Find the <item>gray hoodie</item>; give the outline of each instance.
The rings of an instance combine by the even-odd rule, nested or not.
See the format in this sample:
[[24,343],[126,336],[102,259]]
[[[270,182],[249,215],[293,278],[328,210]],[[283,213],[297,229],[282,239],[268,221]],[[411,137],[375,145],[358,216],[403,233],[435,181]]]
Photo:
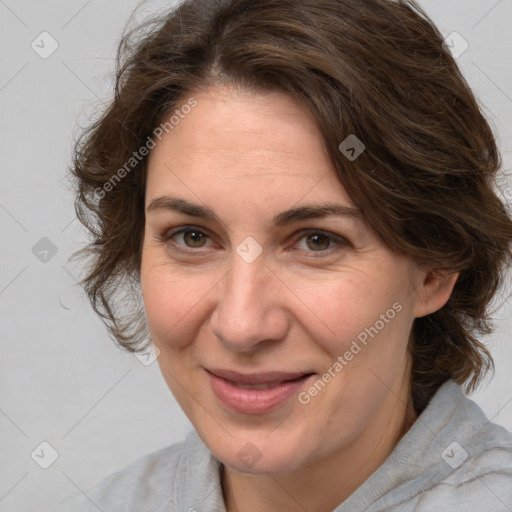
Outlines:
[[[464,395],[459,385],[449,380],[442,385],[423,412],[384,462],[355,492],[336,508],[335,512],[512,512],[512,433],[488,420],[478,405]],[[151,453],[108,477],[89,493],[67,501],[52,512],[176,512],[225,512],[220,479],[221,463],[212,454],[196,433],[192,430],[184,441]]]

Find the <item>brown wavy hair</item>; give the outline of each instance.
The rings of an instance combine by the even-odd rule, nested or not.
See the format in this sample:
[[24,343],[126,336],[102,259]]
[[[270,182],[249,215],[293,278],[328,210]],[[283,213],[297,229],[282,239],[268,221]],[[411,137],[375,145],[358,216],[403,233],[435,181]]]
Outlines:
[[[139,350],[149,334],[140,292],[140,267],[145,218],[144,199],[147,157],[125,166],[159,126],[192,93],[216,84],[229,84],[256,91],[283,91],[313,113],[338,178],[371,226],[389,248],[433,269],[461,273],[448,302],[440,310],[414,321],[410,339],[413,359],[412,386],[415,410],[420,414],[441,384],[451,377],[468,392],[474,390],[489,369],[494,369],[492,357],[479,337],[493,331],[489,308],[511,259],[512,220],[494,189],[501,160],[493,133],[478,103],[433,22],[414,1],[370,0],[188,0],[124,33],[118,48],[114,99],[77,139],[71,172],[77,192],[76,213],[92,238],[78,254],[87,258],[87,272],[81,282],[95,311],[101,316],[114,340],[126,350]],[[337,149],[342,140],[354,133],[367,149],[352,162]]]

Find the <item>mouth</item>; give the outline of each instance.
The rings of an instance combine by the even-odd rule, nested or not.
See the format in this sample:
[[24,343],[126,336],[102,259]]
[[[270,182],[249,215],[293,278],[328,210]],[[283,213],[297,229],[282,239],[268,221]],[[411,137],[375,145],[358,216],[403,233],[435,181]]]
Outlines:
[[261,372],[250,374],[245,374],[231,370],[217,369],[206,369],[206,371],[218,377],[229,381],[242,389],[266,389],[274,387],[284,382],[293,381],[312,375],[312,372],[308,373],[296,372],[281,372],[277,371]]
[[252,374],[244,374],[230,370],[212,369],[206,369],[214,393],[222,405],[238,413],[251,414],[259,414],[271,411],[284,404],[289,398],[297,393],[307,380],[315,374],[311,373],[285,372],[264,372]]
[[[242,389],[250,389],[261,390],[273,388],[284,382],[291,382],[292,380],[288,381],[279,381],[270,383],[262,384],[241,384],[234,382],[232,382],[237,388]],[[295,380],[297,379],[292,379]]]

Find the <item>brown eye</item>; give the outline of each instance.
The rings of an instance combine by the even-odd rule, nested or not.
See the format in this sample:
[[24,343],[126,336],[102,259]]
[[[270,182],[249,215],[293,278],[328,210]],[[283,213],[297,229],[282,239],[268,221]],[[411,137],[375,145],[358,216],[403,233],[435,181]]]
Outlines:
[[350,244],[346,238],[321,230],[309,230],[301,231],[302,236],[298,238],[293,251],[298,249],[303,252],[304,252],[307,257],[320,257],[332,255],[334,252],[343,250],[350,246]]
[[208,237],[203,233],[199,231],[195,230],[186,230],[181,233],[183,236],[183,240],[187,246],[192,248],[203,247],[205,242]]
[[316,234],[311,234],[307,236],[306,241],[308,247],[314,250],[324,250],[329,248],[331,242],[331,238],[323,234],[319,233],[314,233]]
[[185,251],[191,252],[194,249],[200,249],[207,247],[207,243],[211,238],[202,230],[189,226],[168,231],[165,235],[159,237],[160,241],[164,242],[170,250]]

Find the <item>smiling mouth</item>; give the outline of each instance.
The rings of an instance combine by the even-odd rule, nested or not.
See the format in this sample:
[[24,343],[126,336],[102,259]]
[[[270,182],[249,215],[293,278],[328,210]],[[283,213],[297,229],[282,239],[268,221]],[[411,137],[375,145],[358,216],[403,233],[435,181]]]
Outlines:
[[215,376],[226,380],[243,389],[266,389],[274,387],[284,382],[288,382],[297,380],[313,374],[312,372],[303,373],[301,372],[283,372],[277,371],[259,372],[250,374],[246,374],[232,370],[218,369],[206,369],[207,372]]
[[294,379],[285,380],[281,380],[272,382],[257,384],[244,384],[236,382],[230,381],[230,383],[240,389],[244,389],[261,390],[270,389],[276,387],[281,384],[298,381],[304,379],[312,374],[305,374],[301,376]]
[[250,375],[224,370],[206,370],[209,377],[212,391],[222,405],[232,411],[244,414],[261,414],[270,412],[287,402],[289,398],[297,394],[306,381],[315,374],[271,372]]
[[281,382],[270,383],[266,384],[255,384],[251,385],[247,384],[241,384],[234,382],[231,383],[233,384],[240,389],[249,389],[262,390],[271,388],[275,387],[281,383]]

